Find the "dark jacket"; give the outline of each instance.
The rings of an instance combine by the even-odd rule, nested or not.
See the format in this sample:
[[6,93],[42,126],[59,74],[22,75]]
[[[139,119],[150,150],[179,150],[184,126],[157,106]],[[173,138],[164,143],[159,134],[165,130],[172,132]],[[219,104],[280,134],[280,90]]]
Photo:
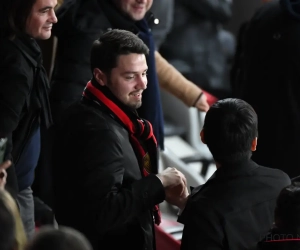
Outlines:
[[241,24],[241,25],[238,31],[236,39],[236,44],[235,53],[231,67],[230,72],[230,80],[231,88],[233,95],[236,95],[239,91],[240,86],[241,88],[241,82],[242,68],[244,56],[245,37],[245,33],[247,29],[249,22],[250,21],[246,21]]
[[167,35],[171,29],[173,24],[174,12],[174,1],[176,0],[166,0],[162,1],[154,1],[150,10],[158,21],[158,24],[153,27],[152,32],[155,42],[158,51],[160,47],[163,42],[164,42]]
[[220,98],[224,97],[222,93],[229,92],[229,80],[225,81],[228,68],[228,59],[233,56],[234,50],[234,36],[223,30],[222,26],[230,20],[232,14],[231,5],[231,1],[225,0],[218,0],[214,1],[210,0],[174,0],[174,15],[172,27],[160,49],[160,53],[179,71],[184,74],[187,78],[205,90]]
[[54,161],[55,213],[58,224],[70,226],[84,233],[91,242],[95,250],[108,246],[110,250],[125,249],[155,249],[153,217],[152,209],[154,205],[163,201],[165,194],[161,181],[153,174],[143,178],[136,156],[130,143],[128,131],[97,104],[84,101],[70,107],[64,115],[61,125],[58,129],[57,140],[54,146]]
[[239,75],[235,84],[236,88],[234,96],[243,99],[253,106],[259,118],[258,128],[259,138],[259,144],[253,158],[257,163],[269,167],[283,169],[291,178],[300,175],[300,160],[299,156],[300,148],[300,87],[299,83],[300,79],[299,71],[300,63],[300,38],[299,34],[300,22],[300,1],[280,0],[282,1],[272,1],[266,4],[260,9],[257,12],[247,25],[246,29],[244,32],[242,58],[239,68]]
[[140,116],[150,121],[153,127],[154,133],[159,143],[159,145],[163,150],[163,119],[159,88],[154,58],[155,48],[150,28],[154,20],[152,13],[148,13],[143,20],[136,22],[125,16],[113,5],[111,0],[90,0],[70,1],[66,0],[58,10],[57,15],[59,22],[54,26],[53,33],[58,39],[58,44],[55,65],[52,80],[52,87],[51,94],[53,113],[56,121],[60,120],[61,112],[71,104],[80,99],[83,90],[86,84],[92,78],[92,72],[90,68],[90,51],[93,43],[101,34],[109,29],[116,28],[131,31],[136,34],[143,40],[150,50],[149,56],[146,57],[148,68],[148,85],[146,90],[143,95],[143,105],[138,111]]
[[[8,158],[12,157],[14,166],[10,168],[8,176],[8,189],[12,188],[17,192],[31,186],[34,178],[34,171],[39,157],[40,147],[40,135],[39,131],[41,119],[49,125],[51,118],[49,121],[49,104],[47,107],[48,84],[46,75],[42,66],[41,53],[39,48],[35,40],[26,36],[17,36],[14,40],[2,39],[0,42],[0,56],[1,60],[0,65],[0,112],[1,116],[0,127],[0,132],[1,136],[10,138],[10,149],[8,154],[12,154]],[[11,179],[15,180],[16,176],[19,185],[11,184]]]
[[231,250],[250,249],[254,247],[257,243],[268,231],[272,225],[276,199],[282,188],[290,184],[290,178],[283,171],[263,167],[250,160],[247,160],[239,164],[225,165],[219,168],[205,184],[194,189],[179,220],[184,226],[181,250],[204,249],[226,249]]

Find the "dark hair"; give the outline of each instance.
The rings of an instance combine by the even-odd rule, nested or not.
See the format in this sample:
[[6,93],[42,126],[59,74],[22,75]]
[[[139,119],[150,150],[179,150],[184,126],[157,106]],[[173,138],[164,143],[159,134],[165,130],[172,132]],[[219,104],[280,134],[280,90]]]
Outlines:
[[292,182],[292,184],[282,189],[278,197],[276,202],[275,213],[275,224],[264,238],[264,239],[257,244],[257,249],[262,250],[300,250],[300,237],[299,239],[300,231],[300,182]]
[[90,60],[91,62],[91,67],[92,73],[95,68],[98,68],[106,74],[110,74],[111,70],[117,66],[117,61],[119,56],[134,53],[147,55],[149,52],[148,48],[140,38],[136,35],[131,32],[125,30],[113,29],[103,34],[99,39],[95,41],[92,47]]
[[2,0],[0,6],[0,37],[8,37],[10,38],[15,36],[16,34],[21,32],[24,33],[26,28],[26,23],[34,4],[35,4],[36,0],[25,0],[27,1],[21,0]]
[[52,249],[59,250],[92,250],[91,244],[89,242],[83,234],[72,228],[61,226],[57,229],[51,226],[45,226],[40,229],[27,245],[26,250],[54,250]]
[[281,227],[285,229],[286,230],[290,230],[295,232],[300,233],[300,182],[293,182],[292,184],[284,188],[283,188],[278,197],[277,200],[275,211],[275,223],[277,227]]
[[0,249],[3,250],[12,250],[16,242],[15,241],[15,223],[13,215],[11,213],[5,204],[3,200],[0,200],[0,224],[1,228],[0,233]]
[[206,115],[203,128],[204,136],[204,140],[216,161],[220,163],[233,162],[240,161],[251,157],[252,153],[251,148],[252,142],[257,136],[257,129],[258,123],[257,116],[253,108],[243,100],[228,98],[229,99],[220,100],[211,106]]

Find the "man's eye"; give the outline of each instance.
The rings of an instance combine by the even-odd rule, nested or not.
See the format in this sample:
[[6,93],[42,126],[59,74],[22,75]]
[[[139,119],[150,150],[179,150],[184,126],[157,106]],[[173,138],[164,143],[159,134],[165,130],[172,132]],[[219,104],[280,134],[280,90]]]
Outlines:
[[135,77],[131,76],[127,76],[126,79],[129,80],[133,79]]

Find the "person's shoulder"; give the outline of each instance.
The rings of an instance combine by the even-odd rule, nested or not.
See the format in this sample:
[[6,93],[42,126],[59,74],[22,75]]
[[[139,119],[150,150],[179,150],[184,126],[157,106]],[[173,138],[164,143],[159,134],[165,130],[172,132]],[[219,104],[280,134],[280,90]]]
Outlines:
[[0,67],[1,73],[4,77],[7,74],[13,75],[15,78],[17,75],[21,75],[24,77],[28,78],[28,79],[32,77],[32,73],[33,67],[31,63],[27,60],[22,52],[21,48],[19,48],[12,40],[5,38],[7,39],[0,39]]
[[6,60],[24,61],[25,60],[20,49],[19,49],[13,41],[13,40],[6,38],[1,38],[0,41],[0,49],[1,61]]
[[88,105],[82,102],[82,100],[78,100],[78,101],[74,103],[66,109],[64,113],[63,114],[63,121],[65,122],[69,122],[70,120],[71,119],[78,120],[78,122],[86,122],[88,123],[93,121],[98,122],[106,121],[105,117],[106,115],[98,109],[91,105]]
[[66,109],[64,113],[63,112],[63,117],[60,123],[61,126],[66,127],[73,129],[77,129],[82,128],[89,130],[89,129],[98,131],[103,130],[112,130],[117,127],[121,127],[110,115],[100,109],[101,108],[94,107],[98,104],[90,104],[86,103],[81,100],[79,100]]
[[267,167],[259,165],[258,171],[258,175],[263,176],[286,183],[289,185],[291,181],[290,177],[283,171],[279,169]]

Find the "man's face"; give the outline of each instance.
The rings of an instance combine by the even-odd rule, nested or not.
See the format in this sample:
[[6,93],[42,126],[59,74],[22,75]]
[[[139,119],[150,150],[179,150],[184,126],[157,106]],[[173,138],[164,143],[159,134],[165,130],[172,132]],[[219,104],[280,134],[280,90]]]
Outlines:
[[52,25],[57,22],[57,19],[55,14],[54,9],[57,3],[57,0],[36,0],[35,4],[33,6],[30,14],[27,20],[26,25],[26,33],[32,37],[36,39],[40,39],[44,40],[50,38],[51,34]]
[[[146,13],[150,8],[152,6],[153,0],[113,0],[115,5],[122,11],[132,19],[135,21],[139,21],[139,20],[143,19]],[[162,1],[164,0],[159,0]]]
[[146,89],[147,85],[147,77],[146,73],[148,68],[147,66],[146,59],[144,54],[139,54],[131,53],[133,54],[123,55],[119,56],[117,64],[117,67],[112,69],[109,81],[105,84],[115,96],[124,104],[131,108],[135,109],[139,108],[142,104],[142,92]]

